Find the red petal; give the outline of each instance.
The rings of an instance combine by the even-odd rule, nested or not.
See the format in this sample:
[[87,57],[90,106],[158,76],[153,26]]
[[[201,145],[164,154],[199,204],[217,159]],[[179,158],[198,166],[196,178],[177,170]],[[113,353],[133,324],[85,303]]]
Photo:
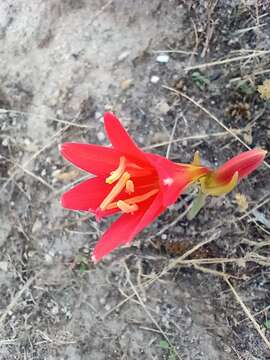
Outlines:
[[163,157],[159,155],[147,153],[147,157],[151,160],[153,166],[155,167],[160,179],[160,187],[162,192],[163,198],[163,204],[165,208],[176,202],[177,198],[179,197],[186,187],[192,180],[188,172],[185,167],[182,167]]
[[60,145],[59,149],[64,158],[65,158],[79,168],[93,174],[101,176],[107,176],[110,172],[118,167],[119,163],[119,159],[120,155],[118,151],[112,148],[95,145],[91,144],[73,143],[72,142]]
[[111,252],[116,248],[122,245],[130,242],[141,230],[152,222],[164,209],[161,205],[161,197],[159,193],[154,200],[150,205],[150,207],[148,203],[148,208],[143,207],[133,214],[124,214],[116,221],[112,225],[104,234],[97,244],[94,250],[93,255],[93,260],[97,261],[107,255]]
[[129,157],[134,160],[137,164],[142,166],[149,165],[149,162],[148,162],[144,152],[141,150],[139,148],[134,142],[123,127],[118,119],[110,112],[106,112],[104,115],[104,123],[107,134],[114,148],[124,155]]
[[111,190],[112,186],[105,183],[105,178],[92,178],[81,183],[63,194],[61,198],[61,203],[64,208],[75,210],[84,211],[95,211],[103,200]]
[[248,151],[244,152],[234,157],[228,161],[223,165],[216,171],[216,179],[222,182],[226,182],[230,181],[235,172],[238,172],[239,176],[239,180],[248,175],[256,169],[263,161],[266,155],[266,151],[259,149],[255,149]]

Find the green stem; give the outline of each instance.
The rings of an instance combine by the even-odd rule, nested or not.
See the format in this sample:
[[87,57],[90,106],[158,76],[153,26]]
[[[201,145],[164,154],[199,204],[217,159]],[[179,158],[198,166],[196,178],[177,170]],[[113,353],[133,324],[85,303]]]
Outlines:
[[188,220],[192,220],[198,214],[201,209],[205,204],[206,198],[207,198],[207,194],[204,193],[200,190],[197,196],[193,201],[192,205],[187,215]]

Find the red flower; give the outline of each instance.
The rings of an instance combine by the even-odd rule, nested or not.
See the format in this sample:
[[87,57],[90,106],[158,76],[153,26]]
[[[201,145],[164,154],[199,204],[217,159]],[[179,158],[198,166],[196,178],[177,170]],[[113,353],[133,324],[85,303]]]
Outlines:
[[182,192],[189,184],[208,172],[208,169],[200,166],[177,164],[161,156],[144,152],[138,148],[117,119],[112,113],[104,113],[104,120],[105,128],[113,147],[107,147],[90,144],[66,143],[60,146],[60,151],[63,156],[79,168],[97,176],[85,181],[63,194],[61,201],[64,208],[76,210],[93,212],[99,218],[121,212],[121,215],[104,234],[95,247],[92,260],[97,261],[119,246],[128,243],[144,228],[148,225],[169,206],[174,203]]
[[239,154],[228,161],[216,170],[210,171],[204,176],[200,178],[200,182],[202,187],[202,192],[206,194],[217,196],[225,194],[231,191],[238,183],[241,179],[247,176],[257,168],[263,162],[267,152],[261,149],[254,149]]

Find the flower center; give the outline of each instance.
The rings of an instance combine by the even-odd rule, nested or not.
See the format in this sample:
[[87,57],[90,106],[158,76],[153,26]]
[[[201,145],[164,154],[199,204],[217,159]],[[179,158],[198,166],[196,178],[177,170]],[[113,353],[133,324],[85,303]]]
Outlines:
[[137,204],[146,200],[158,193],[159,189],[155,188],[152,190],[140,195],[135,196],[121,200],[115,200],[120,193],[125,189],[125,192],[129,195],[135,192],[135,187],[134,183],[131,179],[131,175],[126,170],[127,161],[125,157],[121,156],[119,161],[119,165],[117,169],[111,172],[109,177],[107,177],[105,181],[107,184],[111,184],[116,183],[109,193],[101,203],[98,208],[102,211],[114,209],[119,209],[125,213],[133,213],[139,209],[139,207]]

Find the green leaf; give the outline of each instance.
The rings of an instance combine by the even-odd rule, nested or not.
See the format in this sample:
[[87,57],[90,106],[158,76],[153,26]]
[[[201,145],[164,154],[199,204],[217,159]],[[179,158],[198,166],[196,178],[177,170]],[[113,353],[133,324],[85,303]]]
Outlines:
[[176,358],[176,356],[174,352],[171,352],[168,358],[168,360],[175,360]]
[[236,88],[242,93],[246,95],[253,95],[256,91],[256,87],[248,80],[240,80],[237,84]]
[[188,220],[192,220],[198,214],[201,209],[205,204],[206,198],[208,196],[201,191],[200,190],[197,196],[193,201],[192,205],[187,215]]
[[162,339],[159,343],[160,348],[165,349],[169,349],[170,347],[170,346],[167,341],[163,340]]
[[207,78],[201,73],[197,71],[194,71],[191,76],[192,80],[197,87],[202,91],[205,90],[206,86],[210,84],[210,82],[208,78]]
[[87,267],[85,263],[81,263],[79,269],[80,273],[84,273],[87,269]]
[[266,320],[264,324],[264,326],[265,326],[267,330],[270,330],[270,319],[268,320]]

